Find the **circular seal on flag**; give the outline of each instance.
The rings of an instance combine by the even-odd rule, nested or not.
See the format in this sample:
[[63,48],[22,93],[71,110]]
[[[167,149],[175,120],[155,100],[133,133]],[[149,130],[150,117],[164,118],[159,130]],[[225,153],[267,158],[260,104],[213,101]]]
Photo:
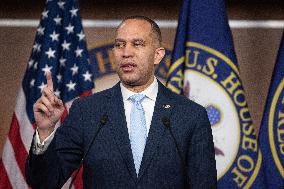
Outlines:
[[184,94],[190,99],[200,104],[206,108],[209,119],[212,129],[214,143],[216,164],[218,181],[218,185],[235,185],[239,187],[249,187],[255,179],[260,167],[261,161],[261,154],[258,148],[256,135],[250,114],[249,113],[244,91],[239,76],[239,72],[236,64],[231,61],[227,56],[216,50],[201,44],[193,42],[186,42],[185,56],[181,59],[177,61],[179,64],[183,63],[185,69],[184,73],[183,90]]
[[235,159],[237,154],[240,141],[240,128],[237,111],[230,97],[222,87],[217,83],[213,80],[194,70],[187,69],[185,73],[184,84],[188,86],[187,93],[190,99],[202,105],[206,108],[210,123],[211,123],[213,135],[217,173],[218,178],[222,177],[226,173],[228,169],[232,164]]
[[268,129],[269,137],[269,141],[270,147],[275,164],[279,172],[283,179],[284,179],[284,79],[282,79],[282,80],[277,87],[273,97],[269,112]]

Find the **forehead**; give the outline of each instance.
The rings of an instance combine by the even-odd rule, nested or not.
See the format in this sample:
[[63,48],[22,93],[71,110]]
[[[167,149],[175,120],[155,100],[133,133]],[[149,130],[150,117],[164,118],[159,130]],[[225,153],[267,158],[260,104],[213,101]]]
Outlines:
[[145,38],[150,37],[152,31],[151,24],[146,21],[142,20],[131,19],[123,22],[117,30],[116,37],[117,38],[126,39],[141,38]]

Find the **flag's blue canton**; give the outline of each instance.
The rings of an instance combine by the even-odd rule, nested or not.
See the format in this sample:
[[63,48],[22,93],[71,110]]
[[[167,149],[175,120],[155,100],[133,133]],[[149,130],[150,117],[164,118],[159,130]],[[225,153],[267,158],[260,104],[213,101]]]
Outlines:
[[87,48],[80,17],[79,8],[77,0],[68,0],[64,1],[52,0],[46,0],[46,8],[42,13],[40,24],[37,29],[35,41],[33,47],[31,56],[28,63],[27,70],[22,83],[27,102],[26,107],[29,119],[33,124],[34,120],[32,111],[32,107],[36,100],[41,96],[41,92],[46,83],[45,75],[48,71],[52,71],[52,76],[55,94],[57,95],[65,102],[69,101],[86,91],[93,89],[93,77],[89,60]]
[[221,118],[220,111],[221,110],[219,110],[215,107],[211,105],[207,107],[206,108],[208,116],[211,126],[213,126],[218,123],[219,123]]

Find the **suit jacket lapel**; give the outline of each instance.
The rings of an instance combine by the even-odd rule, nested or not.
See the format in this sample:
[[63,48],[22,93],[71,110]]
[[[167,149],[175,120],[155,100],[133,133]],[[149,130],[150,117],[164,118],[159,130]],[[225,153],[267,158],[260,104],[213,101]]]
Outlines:
[[138,182],[140,178],[141,178],[147,167],[150,163],[152,158],[157,150],[162,137],[165,133],[166,129],[162,121],[162,118],[165,117],[169,118],[173,107],[173,102],[172,104],[170,100],[170,96],[166,93],[168,93],[167,89],[159,82],[159,86],[158,93],[156,100],[154,111],[150,128],[145,148],[144,150],[142,162],[140,168],[138,178]]
[[108,95],[109,100],[108,101],[108,108],[110,119],[111,124],[111,128],[113,135],[113,137],[122,156],[124,162],[125,162],[128,169],[130,173],[135,181],[136,183],[137,178],[131,149],[128,131],[127,126],[123,101],[120,86],[118,82],[113,88]]

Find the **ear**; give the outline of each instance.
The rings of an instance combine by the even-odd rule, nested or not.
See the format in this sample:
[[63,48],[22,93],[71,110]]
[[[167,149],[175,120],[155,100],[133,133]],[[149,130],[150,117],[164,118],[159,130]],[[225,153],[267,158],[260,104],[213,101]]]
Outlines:
[[161,47],[160,47],[156,49],[155,52],[154,63],[155,65],[159,64],[165,55],[165,48]]

